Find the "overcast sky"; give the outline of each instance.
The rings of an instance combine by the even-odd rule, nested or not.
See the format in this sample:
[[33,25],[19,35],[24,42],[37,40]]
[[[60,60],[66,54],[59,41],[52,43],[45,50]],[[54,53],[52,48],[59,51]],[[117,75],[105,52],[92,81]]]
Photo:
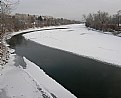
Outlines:
[[92,12],[97,12],[99,10],[109,12],[110,14],[114,14],[119,10],[121,10],[121,0],[20,0],[20,3],[17,8],[14,12],[24,13],[31,14],[43,15],[47,15],[55,17],[60,17],[72,19],[81,19],[82,15],[85,14]]

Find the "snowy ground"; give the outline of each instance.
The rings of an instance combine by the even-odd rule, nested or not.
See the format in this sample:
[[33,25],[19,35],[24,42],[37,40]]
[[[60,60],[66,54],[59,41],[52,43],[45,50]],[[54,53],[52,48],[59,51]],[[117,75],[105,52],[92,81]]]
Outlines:
[[37,31],[39,31],[40,29],[40,31],[52,29],[56,29],[59,28],[57,29],[61,28],[65,28],[67,27],[64,27],[68,25],[64,25],[62,26],[52,26],[40,28],[31,28],[24,30],[21,31],[21,30],[17,32],[15,32],[11,34],[12,36],[26,32]]
[[[97,31],[89,30],[83,25],[85,24],[73,24],[75,25],[71,25],[59,26],[63,28],[69,28],[67,29],[49,30],[34,32],[22,35],[25,37],[25,38],[36,42],[47,46],[63,50],[71,52],[76,54],[85,56],[96,59],[102,61],[118,65],[121,65],[121,38],[113,35],[109,32],[102,33]],[[48,28],[52,28],[54,27],[50,27]]]
[[0,98],[77,98],[73,95],[59,84],[48,76],[36,65],[28,60],[24,57],[23,59],[26,64],[26,69],[23,69],[20,64],[20,66],[14,66],[16,65],[15,62],[18,57],[14,54],[15,55],[10,55],[10,58],[9,63],[4,66],[0,66]]

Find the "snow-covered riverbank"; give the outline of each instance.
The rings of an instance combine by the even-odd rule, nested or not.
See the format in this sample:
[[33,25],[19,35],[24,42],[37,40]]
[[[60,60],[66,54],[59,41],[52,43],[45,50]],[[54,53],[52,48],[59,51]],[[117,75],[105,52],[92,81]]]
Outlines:
[[113,35],[110,34],[112,33],[106,32],[106,34],[100,32],[89,30],[83,25],[85,24],[73,24],[75,25],[71,25],[59,26],[63,28],[69,28],[67,29],[63,29],[49,30],[34,32],[22,35],[25,37],[25,38],[47,46],[59,49],[66,51],[68,51],[76,54],[85,56],[96,59],[102,61],[118,65],[121,65],[121,47],[120,42],[121,44],[121,38]]
[[[9,57],[11,58],[9,59],[7,58],[7,64],[1,65],[0,66],[0,98],[77,98],[72,93],[67,90],[62,86],[50,77],[41,69],[35,64],[30,61],[24,57],[20,57],[15,54],[14,54],[13,50],[9,49],[10,53],[12,53]],[[17,32],[11,36],[19,34],[22,32]],[[6,42],[3,43],[7,45],[5,46],[9,46],[6,43]],[[19,63],[22,62],[18,60],[22,60],[23,63]],[[26,66],[26,68],[21,67],[23,66]],[[29,31],[30,30],[25,30],[25,31]],[[4,56],[5,57],[6,59],[6,56]],[[31,30],[33,29],[29,29]],[[6,39],[6,36],[5,37]],[[6,51],[5,52],[6,54]],[[25,65],[22,65],[23,64]]]
[[11,54],[10,57],[10,59],[6,65],[2,66],[0,66],[0,98],[76,98],[76,97],[63,87],[47,75],[36,65],[28,60],[24,57],[23,58],[24,63],[26,64],[26,68],[24,69],[23,70],[22,65],[15,61],[19,60],[17,55],[13,54]]

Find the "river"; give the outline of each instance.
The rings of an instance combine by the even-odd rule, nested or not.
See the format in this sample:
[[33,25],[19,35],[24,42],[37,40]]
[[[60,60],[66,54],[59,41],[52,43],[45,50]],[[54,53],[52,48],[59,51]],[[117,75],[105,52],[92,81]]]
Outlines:
[[114,65],[112,65],[98,61],[88,58],[81,56],[80,56],[67,52],[56,49],[55,49],[42,45],[39,44],[29,40],[26,40],[21,34],[14,36],[11,39],[7,40],[7,41],[10,46],[10,48],[15,49],[15,53],[19,56],[21,57],[25,57],[37,65],[42,69],[51,77],[70,91],[76,96],[79,98],[121,98],[121,68],[117,67]]

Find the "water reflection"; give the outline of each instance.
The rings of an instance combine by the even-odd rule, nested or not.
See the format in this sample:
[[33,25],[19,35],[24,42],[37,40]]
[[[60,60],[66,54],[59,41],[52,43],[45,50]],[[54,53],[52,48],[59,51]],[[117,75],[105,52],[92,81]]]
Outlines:
[[17,46],[18,45],[22,45],[20,44],[26,45],[26,42],[24,37],[22,35],[21,37],[21,33],[18,37],[18,35],[13,36],[10,40],[7,40],[7,43],[11,45],[10,46],[11,48]]

